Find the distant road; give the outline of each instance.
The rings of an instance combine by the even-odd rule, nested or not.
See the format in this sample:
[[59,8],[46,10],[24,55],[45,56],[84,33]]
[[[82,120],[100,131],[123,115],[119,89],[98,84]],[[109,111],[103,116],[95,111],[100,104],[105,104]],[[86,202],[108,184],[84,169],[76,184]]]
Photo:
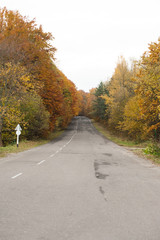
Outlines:
[[45,145],[21,153],[9,155],[9,157],[0,159],[0,240],[160,240],[160,168],[153,165],[149,161],[139,158],[129,151],[115,144],[101,136],[95,129],[89,119],[84,117],[76,117],[72,122],[68,128],[61,137],[54,141]]

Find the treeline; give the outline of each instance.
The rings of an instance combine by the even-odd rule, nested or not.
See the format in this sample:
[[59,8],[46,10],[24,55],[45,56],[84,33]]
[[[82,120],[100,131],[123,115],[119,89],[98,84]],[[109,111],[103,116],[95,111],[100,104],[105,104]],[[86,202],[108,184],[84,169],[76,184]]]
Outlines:
[[123,57],[120,57],[110,81],[105,82],[101,82],[97,88],[90,91],[90,93],[81,92],[81,96],[83,100],[83,109],[82,113],[104,123],[107,127],[109,129],[117,134],[139,141],[153,138],[159,141],[160,137],[160,41],[149,44],[148,50],[144,53],[139,61],[133,61],[130,68]]
[[56,49],[51,45],[53,38],[52,33],[47,33],[43,31],[42,26],[37,26],[35,20],[30,21],[28,18],[21,16],[18,11],[14,12],[4,8],[0,10],[0,146],[5,145],[15,140],[15,126],[19,123],[23,129],[22,134],[24,138],[31,139],[37,137],[44,137],[56,128],[65,128],[72,118],[79,113],[79,107],[80,103],[79,94],[74,83],[69,80],[56,66],[54,62],[54,56]]

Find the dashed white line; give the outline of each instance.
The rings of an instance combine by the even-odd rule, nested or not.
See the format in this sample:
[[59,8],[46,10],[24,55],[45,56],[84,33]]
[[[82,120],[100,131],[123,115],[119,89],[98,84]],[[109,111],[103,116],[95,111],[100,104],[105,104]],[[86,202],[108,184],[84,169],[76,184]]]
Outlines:
[[52,155],[49,156],[51,157],[56,156],[54,155],[56,154],[52,154]]
[[[77,130],[72,136],[68,142],[61,147],[53,154],[48,157],[53,157],[64,149],[72,140],[77,133]],[[39,162],[39,164],[40,164],[40,163]]]
[[46,161],[47,160],[43,160],[38,163],[36,164],[39,165]]
[[20,173],[16,175],[11,178],[14,179],[20,176],[21,175],[23,174],[21,173]]
[[[59,152],[63,150],[63,148],[65,148],[72,140],[77,133],[78,125],[78,121],[77,124],[75,131],[77,131],[72,135],[71,139],[58,150],[53,154],[49,156],[52,157],[59,153]],[[13,179],[14,179],[22,175],[24,173],[19,173],[17,174],[10,178]],[[37,165],[40,165],[46,161],[47,160],[43,160],[39,162],[38,161]]]

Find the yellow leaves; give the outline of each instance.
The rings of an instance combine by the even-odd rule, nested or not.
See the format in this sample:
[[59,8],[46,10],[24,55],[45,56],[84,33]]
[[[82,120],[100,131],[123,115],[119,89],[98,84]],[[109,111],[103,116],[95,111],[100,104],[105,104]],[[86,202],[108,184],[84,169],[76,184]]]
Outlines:
[[7,125],[7,130],[14,130],[14,126],[15,126],[17,122],[22,122],[22,120],[24,116],[25,115],[22,115],[20,111],[17,107],[18,106],[8,106],[7,110],[5,114],[4,120],[5,122],[6,127]]
[[145,138],[147,134],[147,127],[145,122],[141,113],[141,110],[139,104],[139,100],[137,96],[135,96],[131,98],[130,99],[125,106],[124,111],[124,119],[120,124],[121,128],[123,131],[127,131],[131,137],[135,138],[133,139]]
[[109,97],[109,96],[105,94],[106,95],[100,97],[105,100],[106,106],[107,104],[110,105],[113,103],[114,99],[113,97]]
[[[14,116],[17,120],[21,111],[21,116],[23,119],[23,113],[27,107],[26,105],[24,109],[20,109],[24,103],[23,101],[28,94],[38,95],[43,100],[43,104],[39,104],[39,106],[43,106],[39,111],[36,102],[32,101],[31,107],[36,109],[37,112],[32,114],[27,114],[29,121],[34,117],[35,127],[41,125],[44,131],[48,132],[48,122],[50,117],[50,130],[54,129],[56,123],[66,126],[73,116],[78,114],[80,109],[80,104],[79,95],[75,85],[57,68],[53,62],[56,49],[52,46],[53,35],[50,33],[43,32],[42,26],[38,27],[34,20],[31,21],[25,17],[21,16],[18,11],[9,11],[5,8],[0,10],[0,63],[2,64],[0,67],[0,120],[5,119],[6,126],[9,126],[9,122],[13,122]],[[31,113],[32,108],[27,111]],[[13,101],[15,105],[12,105]]]
[[5,130],[8,131],[12,131],[17,123],[18,122],[23,122],[24,124],[24,114],[20,111],[20,106],[22,99],[27,92],[28,91],[34,88],[33,87],[30,78],[31,77],[27,74],[26,69],[19,64],[6,63],[0,70],[0,121],[2,126],[0,126],[2,128],[3,124],[5,126]]
[[[105,94],[100,94],[95,96],[100,100],[101,99],[105,100],[106,110],[105,120],[109,127],[113,130],[117,129],[133,138],[142,139],[155,136],[153,130],[157,130],[156,138],[160,137],[160,38],[157,43],[151,43],[148,50],[143,55],[139,62],[135,62],[131,69],[128,69],[127,64],[122,56],[118,62],[113,75],[108,84],[107,89],[108,92]],[[98,108],[102,110],[102,105]]]
[[[158,97],[157,95],[158,101],[159,99],[158,110],[160,114],[160,92]],[[159,118],[160,120],[160,117]]]
[[137,98],[137,102],[139,106],[139,115],[141,120],[143,120],[143,124],[142,128],[145,129],[146,133],[148,133],[155,129],[159,128],[160,123],[159,125],[160,117],[159,119],[160,105],[160,41],[157,42],[159,43],[153,43],[149,44],[149,51],[144,53],[139,64],[139,72],[135,78],[136,82],[136,86],[135,93]]
[[10,91],[10,94],[18,93],[18,91],[26,92],[29,89],[34,89],[34,87],[31,81],[31,79],[25,68],[23,67],[19,64],[6,63],[4,67],[1,68],[0,75],[1,90],[5,91],[6,93]]

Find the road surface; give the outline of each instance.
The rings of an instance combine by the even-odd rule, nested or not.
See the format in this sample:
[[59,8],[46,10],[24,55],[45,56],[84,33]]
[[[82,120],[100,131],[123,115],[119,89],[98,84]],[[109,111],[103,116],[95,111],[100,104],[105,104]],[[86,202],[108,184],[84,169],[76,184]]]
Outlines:
[[124,148],[117,145],[101,136],[94,128],[89,119],[82,117],[76,117],[72,122],[69,127],[59,139],[47,144],[21,153],[9,155],[8,157],[0,159],[0,240],[160,240],[160,169],[148,161],[140,158]]

